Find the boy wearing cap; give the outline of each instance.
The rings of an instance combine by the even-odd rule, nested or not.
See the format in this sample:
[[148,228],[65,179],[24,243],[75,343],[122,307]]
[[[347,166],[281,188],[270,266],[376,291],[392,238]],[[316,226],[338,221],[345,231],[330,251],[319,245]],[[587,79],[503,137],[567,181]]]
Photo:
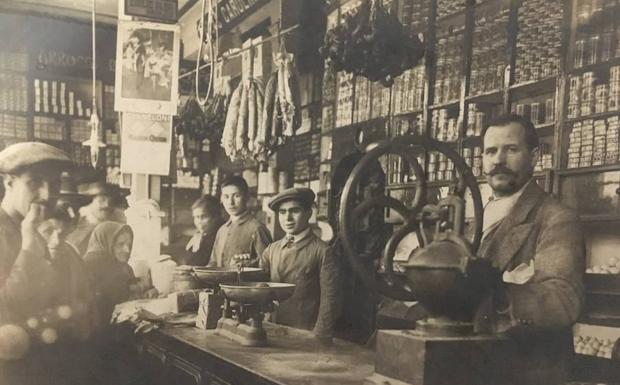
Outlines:
[[263,252],[272,239],[268,229],[259,221],[249,213],[247,206],[249,194],[249,189],[246,181],[241,176],[232,176],[223,181],[221,186],[221,201],[230,219],[219,228],[214,243],[209,265],[215,267],[235,267],[236,258],[243,258],[246,266],[258,266],[258,261]]
[[317,237],[309,226],[315,194],[309,188],[294,188],[283,191],[270,202],[269,207],[278,214],[279,222],[285,233],[285,237],[269,245],[262,255],[261,266],[269,275],[272,282],[292,283],[296,285],[295,291],[291,299],[281,302],[276,314],[276,322],[282,324],[303,329],[312,330],[319,340],[327,342],[331,341],[333,323],[339,312],[338,271],[336,261],[328,245]]

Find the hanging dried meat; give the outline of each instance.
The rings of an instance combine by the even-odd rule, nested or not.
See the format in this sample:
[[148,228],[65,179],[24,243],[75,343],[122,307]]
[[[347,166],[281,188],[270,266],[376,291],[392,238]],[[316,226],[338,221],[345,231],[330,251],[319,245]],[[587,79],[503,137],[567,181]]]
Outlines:
[[399,20],[385,9],[381,0],[363,0],[362,4],[354,13],[346,15],[343,22],[326,33],[324,45],[320,51],[324,58],[328,59],[331,66],[337,71],[344,71],[365,77],[372,81],[379,81],[385,86],[390,86],[396,77],[400,75],[406,70],[412,68],[417,65],[424,54],[424,46],[417,36],[408,36]]
[[243,160],[250,159],[253,155],[254,144],[254,139],[259,129],[259,123],[261,119],[261,113],[263,109],[263,93],[260,83],[254,79],[241,82],[233,92],[230,101],[225,121],[221,142],[227,156],[232,160]]
[[301,124],[300,87],[294,64],[294,55],[282,52],[275,55],[274,66],[275,70],[271,75],[266,85],[258,130],[254,138],[253,154],[256,159],[265,163],[275,149],[285,143],[287,138],[293,136]]

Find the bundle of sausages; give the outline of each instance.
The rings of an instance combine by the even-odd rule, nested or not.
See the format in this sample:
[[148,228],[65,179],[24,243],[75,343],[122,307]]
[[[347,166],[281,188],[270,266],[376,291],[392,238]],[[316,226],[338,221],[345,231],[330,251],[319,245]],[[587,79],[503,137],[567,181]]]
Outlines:
[[221,142],[227,156],[233,160],[241,160],[250,158],[253,152],[254,146],[254,139],[258,130],[264,103],[262,87],[258,81],[254,79],[248,79],[241,82],[233,92],[230,101]]
[[259,82],[254,79],[242,81],[232,95],[227,115],[222,138],[222,145],[227,155],[233,160],[241,160],[253,158],[264,163],[275,150],[285,142],[287,137],[292,137],[301,124],[300,89],[294,65],[293,55],[278,53],[274,62],[275,68],[268,81],[263,92]]

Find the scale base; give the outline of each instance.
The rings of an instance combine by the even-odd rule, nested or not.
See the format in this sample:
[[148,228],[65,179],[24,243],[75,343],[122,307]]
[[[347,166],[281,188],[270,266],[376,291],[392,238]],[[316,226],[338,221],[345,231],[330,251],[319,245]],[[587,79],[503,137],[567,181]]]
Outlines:
[[260,328],[261,329],[245,324],[238,324],[236,320],[222,317],[218,322],[214,333],[230,339],[244,346],[255,347],[263,347],[268,345],[266,333],[264,329]]
[[[491,335],[451,336],[433,336],[406,330],[379,330],[377,336],[375,367],[375,373],[365,379],[364,385],[452,385],[456,384],[479,385],[509,385],[556,384],[553,378],[540,378],[546,375],[540,371],[540,364],[531,357],[520,353],[512,341],[504,337]],[[534,383],[526,378],[536,378]]]

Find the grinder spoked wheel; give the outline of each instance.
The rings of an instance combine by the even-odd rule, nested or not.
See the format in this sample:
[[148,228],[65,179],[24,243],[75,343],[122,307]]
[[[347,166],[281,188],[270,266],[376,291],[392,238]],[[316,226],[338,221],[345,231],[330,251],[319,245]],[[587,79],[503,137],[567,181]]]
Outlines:
[[[470,168],[460,156],[447,144],[427,137],[415,136],[403,136],[383,141],[363,156],[349,175],[341,196],[339,214],[340,236],[343,248],[355,272],[360,276],[367,286],[388,297],[398,300],[408,301],[417,299],[409,279],[394,272],[394,257],[399,243],[411,233],[415,233],[421,248],[427,247],[431,242],[424,229],[439,229],[459,238],[459,247],[470,250],[468,255],[475,253],[480,243],[482,232],[482,202],[479,188]],[[427,188],[425,174],[415,155],[422,151],[443,153],[454,165],[457,175],[451,186],[449,195],[462,202],[466,191],[470,191],[473,198],[474,219],[472,236],[463,238],[463,230],[459,224],[457,228],[445,228],[463,222],[463,210],[444,210],[437,205],[427,204]],[[415,195],[409,208],[398,200],[385,194],[372,196],[356,204],[360,184],[369,166],[385,155],[395,155],[401,157],[415,174]],[[353,245],[356,235],[356,227],[361,220],[371,209],[392,209],[403,218],[404,224],[393,233],[384,246],[382,263],[384,267],[381,272],[368,269],[368,264],[361,260]],[[442,202],[451,202],[448,198]]]

